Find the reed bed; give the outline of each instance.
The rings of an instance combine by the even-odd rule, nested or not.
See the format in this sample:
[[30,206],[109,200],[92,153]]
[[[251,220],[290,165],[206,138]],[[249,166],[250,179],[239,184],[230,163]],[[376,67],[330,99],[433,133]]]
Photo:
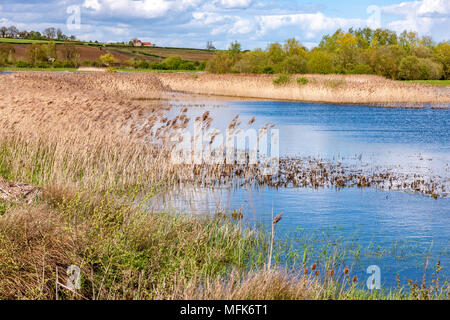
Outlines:
[[[443,103],[447,108],[450,101],[450,90],[446,88],[439,88],[418,84],[400,82],[386,79],[380,76],[366,75],[294,75],[288,83],[281,85],[274,84],[275,76],[271,75],[228,74],[224,75],[202,74],[196,76],[181,74],[159,74],[158,76],[164,84],[170,86],[173,90],[191,93],[217,95],[236,97],[273,99],[318,102],[360,104],[370,104],[386,106],[394,106],[398,104],[412,107],[425,104],[434,104],[442,107]],[[295,80],[299,77],[307,79],[307,84],[298,84]]]
[[[308,298],[365,299],[375,297],[363,290],[337,282],[316,278],[294,276],[288,272],[266,267],[269,244],[266,234],[248,230],[224,218],[188,217],[150,211],[143,204],[157,192],[179,182],[213,181],[234,170],[232,166],[199,167],[174,165],[167,160],[171,149],[167,143],[177,129],[186,127],[190,120],[183,109],[173,120],[164,116],[169,107],[163,102],[171,88],[154,75],[35,73],[25,72],[0,76],[0,89],[3,94],[0,103],[0,184],[11,196],[0,200],[0,299],[145,299],[210,298],[299,299]],[[82,271],[81,289],[74,293],[56,285],[67,280],[66,270],[69,265],[78,265]],[[434,286],[421,288],[418,295],[382,295],[376,298],[437,298],[448,297]],[[32,191],[34,196],[22,199],[22,194]],[[209,114],[204,114],[205,125],[211,122]]]

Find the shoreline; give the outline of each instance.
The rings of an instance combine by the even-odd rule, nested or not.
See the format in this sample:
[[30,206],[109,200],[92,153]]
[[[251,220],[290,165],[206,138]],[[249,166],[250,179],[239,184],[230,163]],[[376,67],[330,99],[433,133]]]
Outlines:
[[[440,108],[450,108],[450,88],[424,84],[393,81],[377,76],[349,75],[293,75],[290,83],[282,86],[273,85],[274,75],[227,74],[223,75],[204,74],[194,75],[176,74],[155,74],[160,80],[174,91],[178,92],[205,95],[256,100],[267,100],[297,102],[326,103],[340,105],[367,105],[379,107],[398,108],[419,108],[423,107]],[[294,79],[300,77],[308,79],[307,84],[298,85]]]

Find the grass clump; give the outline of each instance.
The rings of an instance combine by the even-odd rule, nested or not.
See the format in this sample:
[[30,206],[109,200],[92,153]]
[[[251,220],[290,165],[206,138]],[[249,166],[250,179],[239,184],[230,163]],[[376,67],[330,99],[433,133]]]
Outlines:
[[291,80],[291,75],[287,74],[280,74],[279,76],[273,79],[273,84],[277,86],[283,86],[289,84]]
[[297,77],[297,81],[296,79],[298,85],[300,86],[305,85],[308,83],[308,79],[305,77],[299,77],[298,79]]
[[[145,299],[168,298],[178,282],[188,282],[194,279],[206,279],[226,275],[231,265],[242,272],[254,258],[250,254],[256,246],[257,238],[228,221],[216,218],[179,216],[166,213],[149,213],[138,207],[132,206],[133,201],[120,205],[113,191],[93,196],[83,192],[72,194],[54,190],[45,195],[38,203],[8,208],[0,221],[0,272],[3,278],[0,288],[0,299],[56,299],[56,269],[60,270],[58,282],[65,284],[67,280],[65,272],[69,265],[78,265],[82,271],[82,284],[77,293],[87,299]],[[58,297],[65,299],[77,298],[69,291],[59,288]]]

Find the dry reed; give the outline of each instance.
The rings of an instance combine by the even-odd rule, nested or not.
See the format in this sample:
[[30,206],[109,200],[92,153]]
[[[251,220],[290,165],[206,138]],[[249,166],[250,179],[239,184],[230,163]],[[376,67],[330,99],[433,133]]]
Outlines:
[[411,83],[405,83],[386,79],[380,76],[364,75],[300,75],[308,80],[307,84],[299,86],[295,80],[283,86],[274,86],[272,75],[258,75],[230,74],[224,75],[202,74],[195,78],[191,76],[182,74],[159,74],[158,76],[164,84],[168,85],[174,90],[191,93],[229,96],[234,97],[273,99],[302,101],[359,104],[381,104],[385,105],[406,104],[413,106],[419,104],[435,104],[440,106],[444,103],[447,107],[450,102],[450,89]]

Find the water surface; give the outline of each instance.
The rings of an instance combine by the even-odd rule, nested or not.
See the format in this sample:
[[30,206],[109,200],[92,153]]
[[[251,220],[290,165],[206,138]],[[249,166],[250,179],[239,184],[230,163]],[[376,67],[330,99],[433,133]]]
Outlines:
[[[366,279],[365,269],[372,264],[380,266],[382,273],[382,282],[385,287],[395,286],[397,273],[404,286],[409,278],[420,282],[425,274],[428,280],[432,276],[434,263],[439,259],[443,268],[440,279],[450,276],[450,198],[435,199],[423,195],[381,191],[370,188],[363,189],[307,188],[267,188],[253,189],[248,187],[211,189],[186,187],[160,196],[151,202],[152,208],[163,208],[180,212],[209,213],[239,211],[243,213],[243,223],[254,227],[261,226],[269,230],[273,215],[284,211],[283,220],[277,225],[277,238],[283,246],[291,248],[288,255],[281,253],[280,261],[298,265],[306,249],[309,263],[324,261],[322,257],[336,254],[342,265],[349,265],[362,282]],[[359,166],[370,172],[381,169],[413,174],[420,174],[437,179],[448,186],[450,182],[449,168],[450,158],[450,111],[446,109],[392,109],[366,106],[321,104],[273,101],[170,101],[173,107],[169,114],[175,116],[184,106],[191,105],[187,113],[192,119],[209,109],[214,120],[212,126],[224,131],[235,114],[240,114],[241,127],[259,129],[269,122],[276,125],[280,134],[280,155],[319,158],[329,161]],[[251,127],[246,124],[254,115],[256,120]]]

